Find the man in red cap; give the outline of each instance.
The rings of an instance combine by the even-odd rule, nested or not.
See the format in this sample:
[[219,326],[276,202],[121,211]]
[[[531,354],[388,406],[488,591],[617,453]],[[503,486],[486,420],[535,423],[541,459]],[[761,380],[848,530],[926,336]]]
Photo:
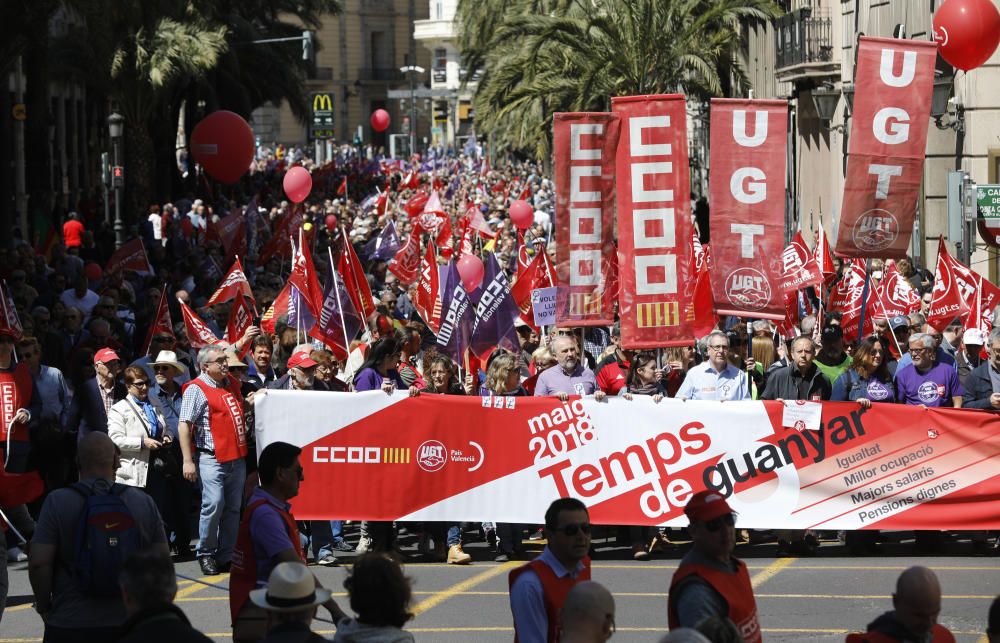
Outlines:
[[729,618],[737,627],[746,643],[759,643],[762,639],[752,587],[746,564],[732,556],[735,543],[735,515],[722,494],[712,490],[704,490],[693,495],[684,510],[690,522],[689,531],[692,538],[692,549],[686,554],[672,578],[668,601],[668,623],[671,630],[680,627],[692,628],[707,617]]
[[76,416],[71,422],[71,427],[78,422],[78,442],[91,432],[100,432],[107,433],[107,420],[108,412],[115,403],[125,398],[127,391],[124,385],[117,380],[122,368],[121,361],[117,353],[109,348],[102,348],[96,352],[94,357],[95,377],[85,381],[77,393],[74,402],[76,409]]
[[266,388],[272,390],[325,390],[321,385],[317,386],[315,375],[318,363],[310,357],[310,353],[303,349],[292,354],[286,364],[288,370],[283,376],[267,384]]

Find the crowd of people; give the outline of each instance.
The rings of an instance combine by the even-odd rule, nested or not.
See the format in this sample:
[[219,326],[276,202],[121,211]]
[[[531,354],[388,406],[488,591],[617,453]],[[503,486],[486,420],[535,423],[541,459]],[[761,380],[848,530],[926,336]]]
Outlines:
[[[430,328],[417,312],[415,284],[402,285],[375,241],[391,222],[401,242],[410,237],[418,213],[407,207],[420,191],[436,190],[454,235],[428,241],[457,250],[470,208],[491,232],[474,236],[470,251],[493,254],[513,280],[526,259],[552,250],[553,184],[537,164],[517,161],[492,170],[484,161],[442,150],[407,164],[380,158],[371,150],[344,148],[335,161],[316,167],[301,149],[262,148],[243,194],[219,192],[152,205],[130,233],[143,241],[152,273],[111,263],[113,236],[92,202],[66,214],[61,237],[33,246],[16,235],[13,247],[0,248],[6,325],[0,324],[0,374],[5,430],[0,448],[6,479],[36,471],[43,491],[26,500],[0,492],[8,561],[29,560],[37,610],[45,619],[46,641],[114,640],[123,622],[131,640],[140,640],[151,613],[163,613],[178,631],[191,627],[171,603],[168,561],[196,558],[204,575],[228,572],[243,583],[232,609],[235,640],[258,641],[276,629],[306,628],[316,605],[326,605],[335,621],[348,618],[320,587],[301,597],[312,576],[301,564],[338,565],[340,553],[359,553],[348,588],[356,616],[339,640],[370,640],[352,630],[402,627],[408,617],[409,588],[392,555],[398,524],[363,521],[358,541],[347,543],[343,520],[296,523],[287,506],[301,482],[302,469],[291,444],[256,456],[253,405],[271,390],[406,392],[410,395],[580,396],[696,400],[828,400],[1000,410],[1000,328],[987,335],[956,320],[941,333],[926,324],[933,277],[901,261],[900,267],[923,297],[924,311],[875,320],[872,335],[846,343],[837,312],[803,316],[794,337],[781,338],[773,322],[721,319],[717,329],[687,347],[638,352],[623,348],[620,327],[539,330],[526,318],[518,322],[519,351],[499,349],[477,368],[464,367],[438,348]],[[484,523],[478,527],[500,563],[522,557],[525,537],[547,537],[546,553],[511,577],[511,600],[519,640],[596,640],[592,634],[614,632],[613,601],[607,590],[587,580],[590,525],[582,502],[555,503],[541,531],[530,525]],[[343,351],[311,339],[286,315],[263,324],[259,316],[277,299],[290,271],[287,237],[297,237],[320,268],[349,243],[360,258],[373,298],[360,335]],[[728,541],[709,544],[734,531],[732,515],[697,494],[687,508],[694,549],[682,561],[669,609],[671,627],[700,627],[706,617],[730,618],[744,640],[754,641],[753,605],[736,603],[711,580],[721,574],[744,578]],[[143,555],[115,562],[122,584],[98,590],[80,583],[77,519],[81,512],[124,511],[135,518],[126,535],[142,545]],[[242,263],[257,313],[239,337],[229,336],[235,302],[209,303],[235,254],[219,223],[242,212],[246,240]],[[420,552],[444,563],[468,564],[462,523],[420,525]],[[302,163],[313,171],[314,194],[299,207],[281,198],[280,180],[291,163]],[[632,554],[638,561],[673,547],[668,530],[627,527]],[[814,553],[817,534],[778,531],[779,552]],[[519,233],[507,215],[508,204],[519,196],[532,201],[535,223]],[[928,570],[913,569],[902,576],[897,594],[937,586]],[[862,553],[878,547],[873,532],[843,535],[849,546]],[[219,341],[206,345],[188,321],[191,310]],[[995,548],[989,534],[975,532],[972,543],[983,554]],[[283,226],[300,213],[303,233]],[[935,548],[942,536],[928,533],[922,544]],[[161,298],[175,324],[163,326]],[[299,598],[301,610],[282,609]]]

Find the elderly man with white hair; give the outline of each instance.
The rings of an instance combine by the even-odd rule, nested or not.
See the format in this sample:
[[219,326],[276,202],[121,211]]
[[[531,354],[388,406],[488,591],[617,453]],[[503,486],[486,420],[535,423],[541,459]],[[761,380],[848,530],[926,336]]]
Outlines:
[[931,407],[961,407],[963,403],[963,388],[959,380],[957,372],[953,366],[943,363],[936,358],[937,344],[934,336],[924,333],[915,333],[909,337],[909,354],[912,360],[911,364],[899,367],[895,376],[897,391],[897,399],[904,404]]
[[600,401],[605,398],[605,393],[598,388],[595,373],[581,363],[579,343],[573,336],[558,335],[550,342],[550,349],[557,362],[557,366],[545,370],[538,377],[534,393],[535,396],[555,396],[564,401],[571,395],[593,395],[595,400]]

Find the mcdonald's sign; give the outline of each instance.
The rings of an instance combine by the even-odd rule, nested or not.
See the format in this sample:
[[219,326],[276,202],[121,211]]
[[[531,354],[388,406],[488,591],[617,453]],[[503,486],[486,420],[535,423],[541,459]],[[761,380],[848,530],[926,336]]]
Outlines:
[[313,92],[310,97],[310,108],[311,112],[310,125],[310,134],[312,139],[326,139],[335,137],[334,126],[334,95],[330,92]]

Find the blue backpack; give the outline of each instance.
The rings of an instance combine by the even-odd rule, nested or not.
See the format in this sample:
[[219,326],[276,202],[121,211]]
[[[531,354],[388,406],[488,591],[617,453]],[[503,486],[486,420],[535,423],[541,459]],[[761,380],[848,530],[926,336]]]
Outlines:
[[128,487],[118,484],[113,484],[108,494],[96,494],[80,482],[69,487],[84,496],[84,504],[78,521],[74,551],[74,571],[82,592],[96,596],[112,597],[120,594],[118,579],[123,564],[129,555],[140,549],[140,533],[134,517],[121,497]]

